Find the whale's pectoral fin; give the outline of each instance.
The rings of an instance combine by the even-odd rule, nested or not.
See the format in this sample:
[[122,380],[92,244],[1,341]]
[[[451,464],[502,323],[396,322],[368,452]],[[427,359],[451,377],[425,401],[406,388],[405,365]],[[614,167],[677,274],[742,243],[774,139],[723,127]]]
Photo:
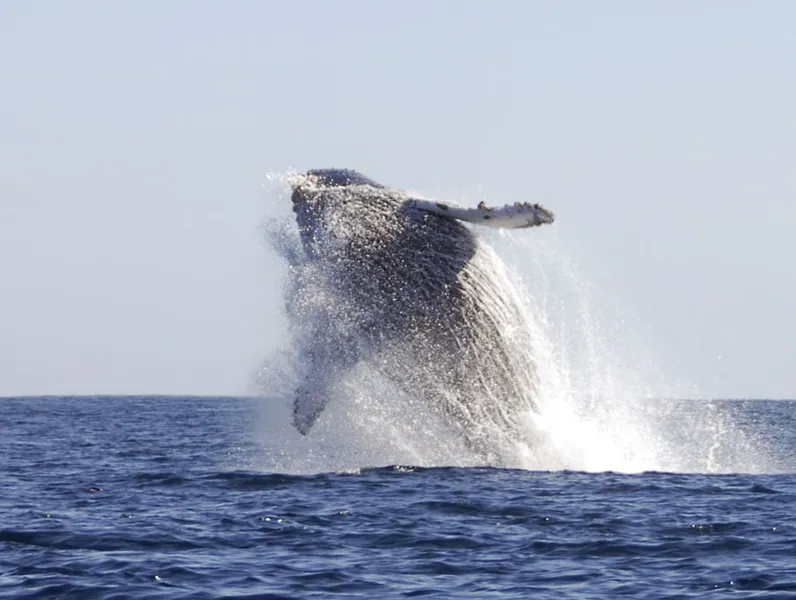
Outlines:
[[449,218],[495,228],[506,228],[510,229],[525,228],[553,223],[555,219],[555,214],[538,204],[524,203],[517,203],[500,207],[488,208],[484,202],[480,203],[477,208],[464,208],[436,201],[417,198],[413,198],[406,201],[405,206],[409,209],[429,212]]
[[357,360],[357,356],[350,346],[346,346],[338,339],[335,344],[315,346],[303,356],[303,364],[305,371],[303,380],[296,390],[293,403],[292,418],[294,427],[303,435],[307,435],[327,405],[336,385]]
[[329,396],[328,389],[319,389],[314,386],[308,387],[301,386],[297,391],[293,404],[293,425],[301,435],[307,435],[328,402]]

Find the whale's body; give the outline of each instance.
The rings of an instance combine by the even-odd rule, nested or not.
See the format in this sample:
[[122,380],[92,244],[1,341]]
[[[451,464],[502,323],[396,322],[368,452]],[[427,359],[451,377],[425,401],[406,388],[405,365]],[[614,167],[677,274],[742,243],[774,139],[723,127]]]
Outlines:
[[[423,397],[462,435],[468,445],[490,460],[500,460],[491,441],[497,431],[517,435],[521,413],[534,409],[536,370],[533,358],[533,340],[520,302],[498,256],[463,222],[448,215],[448,205],[412,198],[400,190],[387,188],[355,172],[344,170],[315,170],[296,179],[292,199],[305,256],[294,268],[294,294],[312,316],[300,325],[307,340],[301,362],[304,376],[297,389],[293,409],[294,425],[306,435],[328,401],[331,388],[355,366],[364,361],[411,395]],[[539,206],[525,205],[531,213],[553,216]],[[461,214],[483,214],[452,207]]]

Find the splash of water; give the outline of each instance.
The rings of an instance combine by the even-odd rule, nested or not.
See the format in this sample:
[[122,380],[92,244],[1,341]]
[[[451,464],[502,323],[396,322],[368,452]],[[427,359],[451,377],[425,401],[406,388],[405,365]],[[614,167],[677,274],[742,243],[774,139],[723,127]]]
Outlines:
[[511,234],[493,242],[510,263],[516,266],[523,256],[535,258],[522,272],[525,306],[529,315],[540,324],[543,335],[538,338],[537,355],[540,367],[542,410],[528,417],[539,442],[526,456],[528,468],[631,472],[650,471],[690,472],[766,472],[771,464],[760,440],[736,427],[730,414],[716,403],[705,400],[687,400],[701,396],[697,387],[666,372],[636,333],[632,320],[617,309],[607,310],[612,303],[603,298],[570,257],[564,241],[553,235],[544,239],[524,238]]
[[[508,265],[501,285],[521,299],[525,320],[534,341],[534,356],[537,368],[536,410],[525,414],[524,425],[533,444],[519,444],[505,436],[504,447],[511,448],[509,466],[538,470],[722,472],[765,472],[766,454],[753,439],[734,426],[728,415],[709,402],[675,402],[670,399],[696,397],[696,390],[665,375],[622,316],[601,314],[596,306],[594,288],[569,257],[565,243],[555,236],[479,231]],[[360,366],[341,386],[310,437],[301,438],[291,430],[288,417],[280,418],[281,432],[271,431],[271,439],[280,438],[279,462],[268,465],[271,470],[301,471],[338,470],[375,464],[467,465],[479,462],[422,398],[411,397],[372,370]],[[291,270],[300,262],[301,249],[292,219],[287,215],[286,186],[291,174],[269,176],[269,196],[280,219],[269,218],[265,226],[272,247],[287,264],[282,288],[290,289]],[[261,377],[266,394],[279,396],[287,406],[300,366],[301,345],[313,342],[287,338],[281,352],[269,359]],[[297,303],[308,301],[287,294],[285,318],[290,319]],[[312,288],[313,302],[324,302],[323,289]]]

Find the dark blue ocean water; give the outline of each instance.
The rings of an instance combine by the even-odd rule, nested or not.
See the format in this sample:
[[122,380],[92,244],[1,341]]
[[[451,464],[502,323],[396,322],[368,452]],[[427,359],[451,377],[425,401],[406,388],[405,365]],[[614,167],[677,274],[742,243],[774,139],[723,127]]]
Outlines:
[[[796,598],[796,462],[792,457],[796,433],[796,402],[727,402],[718,409],[769,450],[771,473],[602,473],[360,464],[361,469],[299,474],[278,471],[309,448],[290,431],[279,410],[271,413],[263,400],[235,398],[84,397],[0,399],[0,596],[18,598],[280,598],[339,597],[392,598],[422,596],[434,598]],[[701,409],[693,402],[682,409],[682,420]],[[288,431],[280,441],[267,432]],[[323,465],[323,457],[314,456],[312,465]]]

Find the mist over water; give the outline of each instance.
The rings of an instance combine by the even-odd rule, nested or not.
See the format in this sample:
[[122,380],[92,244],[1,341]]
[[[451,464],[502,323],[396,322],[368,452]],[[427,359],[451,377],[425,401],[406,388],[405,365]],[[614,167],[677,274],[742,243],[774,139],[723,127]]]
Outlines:
[[[699,390],[662,369],[629,320],[617,310],[609,313],[601,301],[599,286],[577,267],[576,261],[554,224],[551,230],[530,229],[511,232],[477,229],[478,234],[505,261],[504,288],[521,299],[525,320],[534,340],[533,352],[540,383],[536,396],[537,411],[527,413],[523,421],[532,444],[516,444],[505,435],[500,441],[506,452],[508,466],[524,469],[633,472],[650,471],[722,473],[738,472],[759,473],[777,470],[759,435],[737,425],[731,412],[708,400],[687,400],[703,397]],[[259,378],[263,392],[269,399],[258,434],[265,448],[262,470],[300,473],[351,469],[390,464],[465,466],[481,464],[454,432],[421,398],[411,397],[365,365],[355,370],[339,387],[308,437],[301,437],[291,426],[292,391],[300,374],[301,345],[313,341],[292,336],[286,326],[276,352],[266,360]],[[283,261],[280,284],[273,292],[285,296],[284,323],[307,317],[293,291],[294,265],[301,260],[302,250],[290,209],[288,174],[270,175],[267,186],[268,219],[263,225],[270,247]],[[313,288],[314,302],[323,302],[323,289]]]

